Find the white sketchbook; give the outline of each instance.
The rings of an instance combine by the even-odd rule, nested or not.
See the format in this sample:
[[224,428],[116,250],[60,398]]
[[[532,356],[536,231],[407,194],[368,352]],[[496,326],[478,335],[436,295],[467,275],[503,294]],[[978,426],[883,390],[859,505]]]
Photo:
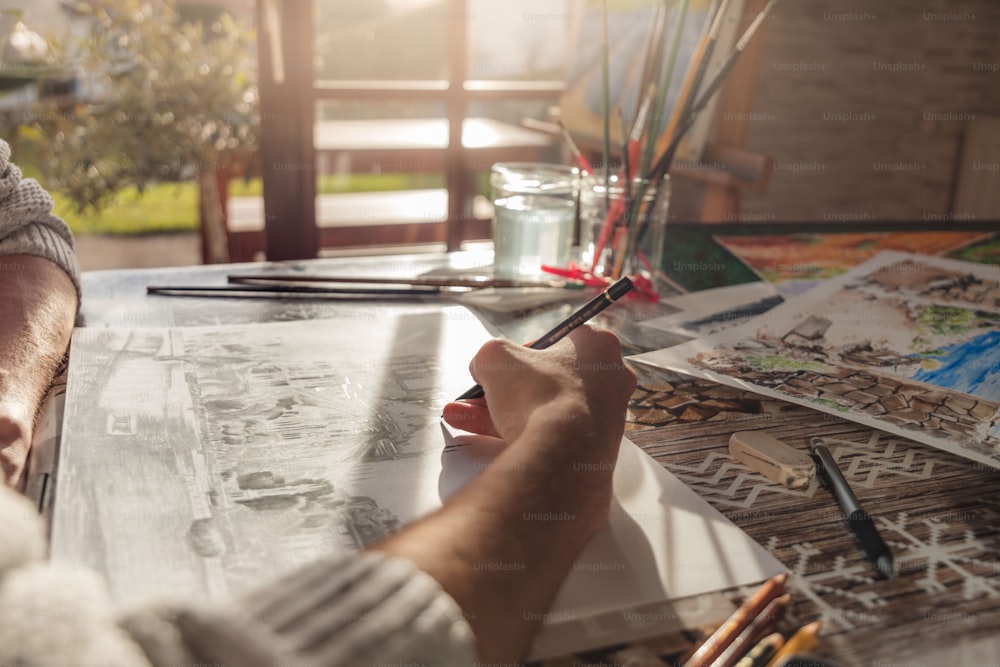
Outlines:
[[[52,557],[94,568],[108,580],[113,597],[129,604],[155,597],[218,598],[239,593],[329,553],[358,549],[428,513],[481,470],[502,442],[445,429],[440,420],[442,406],[469,387],[468,361],[490,335],[465,308],[447,307],[438,312],[231,326],[147,329],[79,329],[74,333],[52,532]],[[616,502],[610,525],[589,544],[561,589],[535,646],[535,658],[586,649],[634,634],[668,631],[662,609],[670,607],[674,626],[686,621],[683,600],[764,579],[785,569],[765,550],[626,439],[615,476]],[[643,625],[622,611],[659,604],[657,623]]]

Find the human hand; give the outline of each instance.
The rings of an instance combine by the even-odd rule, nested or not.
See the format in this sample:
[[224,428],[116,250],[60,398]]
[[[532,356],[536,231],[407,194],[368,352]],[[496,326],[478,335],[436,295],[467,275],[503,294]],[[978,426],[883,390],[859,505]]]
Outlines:
[[[483,664],[512,664],[523,657],[529,642],[578,553],[595,532],[606,524],[611,505],[613,472],[624,427],[627,403],[637,383],[634,375],[624,364],[618,339],[609,331],[582,326],[558,343],[542,351],[498,339],[484,344],[469,366],[474,379],[484,388],[484,397],[446,404],[443,417],[453,427],[505,439],[507,446],[465,486],[447,499],[440,511],[401,530],[374,548],[409,559],[434,577],[462,608],[474,631]],[[514,568],[497,571],[482,564],[517,564]]]
[[24,473],[31,442],[31,435],[30,421],[23,420],[0,412],[0,477],[1,481],[17,490],[22,490],[24,483]]
[[554,432],[553,443],[573,438],[612,450],[603,452],[602,458],[615,454],[623,431],[627,402],[636,386],[635,376],[623,363],[619,339],[609,331],[584,325],[572,332],[565,339],[545,350],[535,350],[500,339],[491,340],[481,348],[470,364],[471,375],[484,388],[485,398],[448,403],[444,410],[444,420],[456,428],[501,438],[509,444],[515,443],[530,423],[533,429]]

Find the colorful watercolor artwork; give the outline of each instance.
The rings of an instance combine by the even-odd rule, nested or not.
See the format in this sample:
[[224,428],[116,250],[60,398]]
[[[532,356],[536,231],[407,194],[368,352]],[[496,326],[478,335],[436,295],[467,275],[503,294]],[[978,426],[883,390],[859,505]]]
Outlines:
[[[925,255],[948,256],[969,260],[974,258],[964,255],[970,248],[979,248],[996,236],[993,232],[971,231],[914,231],[910,232],[823,233],[803,233],[761,236],[716,236],[715,241],[735,255],[763,279],[772,283],[781,283],[794,280],[817,281],[833,278],[862,263],[882,251],[891,250]],[[974,261],[988,262],[990,258],[977,256]],[[995,260],[1000,261],[999,247]]]
[[802,404],[940,448],[1000,468],[1000,267],[908,253],[883,252],[865,263],[765,313],[740,326],[675,347],[632,357],[635,361],[684,372]]

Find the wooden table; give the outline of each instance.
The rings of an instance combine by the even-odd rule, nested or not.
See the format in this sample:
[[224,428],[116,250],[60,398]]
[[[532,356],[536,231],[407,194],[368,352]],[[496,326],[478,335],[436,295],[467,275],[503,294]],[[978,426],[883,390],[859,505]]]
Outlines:
[[[838,664],[864,666],[998,664],[1000,630],[1000,476],[996,471],[929,447],[798,406],[702,380],[636,365],[640,385],[633,397],[627,426],[630,438],[783,561],[793,573],[789,583],[792,600],[789,622],[799,624],[818,619],[824,623],[817,655],[835,658]],[[342,316],[346,309],[392,307],[385,303],[346,304],[326,301],[147,297],[146,284],[219,284],[236,268],[284,269],[288,266],[245,265],[84,273],[83,326],[180,326],[303,319]],[[876,578],[851,541],[832,496],[815,483],[796,492],[775,485],[728,457],[727,441],[733,431],[765,429],[799,448],[815,435],[839,439],[832,451],[865,508],[872,512],[894,554],[899,576],[894,582]],[[457,254],[311,261],[294,263],[307,271],[409,275],[464,265],[471,270],[483,270],[476,255]],[[684,638],[675,634],[546,663],[550,665],[670,665],[709,629],[693,628]],[[644,326],[642,321],[664,313],[664,306],[637,301],[606,311],[600,322],[619,332],[629,353],[677,343],[670,335]],[[525,313],[485,314],[486,327],[515,339],[526,340],[547,329],[573,307],[566,304]],[[731,591],[733,603],[748,591]]]

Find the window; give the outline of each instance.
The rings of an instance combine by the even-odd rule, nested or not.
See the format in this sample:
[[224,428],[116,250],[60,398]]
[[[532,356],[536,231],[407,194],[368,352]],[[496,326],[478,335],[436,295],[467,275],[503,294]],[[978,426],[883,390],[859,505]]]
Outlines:
[[[483,176],[494,161],[553,159],[554,135],[523,127],[524,117],[541,118],[562,92],[574,0],[551,0],[543,12],[526,0],[497,3],[486,0],[259,0],[265,232],[268,259],[311,257],[323,251],[420,244],[456,250],[465,240],[489,238],[490,208],[484,197]],[[236,243],[243,251],[264,248],[263,243]]]

